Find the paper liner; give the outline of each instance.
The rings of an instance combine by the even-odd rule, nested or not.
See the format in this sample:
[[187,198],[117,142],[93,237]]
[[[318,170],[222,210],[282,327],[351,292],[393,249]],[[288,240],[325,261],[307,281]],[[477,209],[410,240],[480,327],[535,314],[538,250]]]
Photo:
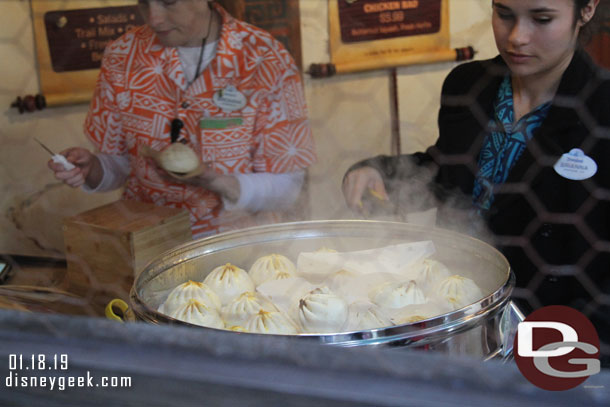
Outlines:
[[301,252],[297,259],[297,274],[314,283],[320,282],[333,273],[343,269],[363,274],[368,274],[382,272],[394,274],[399,274],[409,265],[421,259],[427,258],[435,252],[434,244],[430,241],[417,242],[401,244],[359,251],[345,252]]

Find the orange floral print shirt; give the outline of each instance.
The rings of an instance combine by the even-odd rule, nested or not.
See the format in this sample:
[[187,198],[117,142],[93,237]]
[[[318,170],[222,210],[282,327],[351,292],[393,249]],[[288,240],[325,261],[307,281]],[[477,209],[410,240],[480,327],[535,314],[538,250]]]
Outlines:
[[[187,209],[190,213],[193,234],[197,236],[250,225],[244,214],[230,214],[223,210],[220,196],[203,188],[165,181],[138,151],[145,144],[159,151],[170,145],[170,122],[177,117],[185,123],[180,135],[204,162],[211,162],[216,172],[224,174],[261,172],[278,173],[292,172],[308,168],[316,158],[299,71],[289,53],[269,33],[233,18],[220,6],[215,9],[221,14],[223,23],[215,57],[197,79],[188,87],[176,48],[164,47],[147,25],[129,32],[107,46],[93,99],[85,124],[85,134],[102,153],[129,156],[131,169],[122,198]],[[223,110],[223,104],[213,100],[232,86],[245,98],[245,106],[237,110]]]

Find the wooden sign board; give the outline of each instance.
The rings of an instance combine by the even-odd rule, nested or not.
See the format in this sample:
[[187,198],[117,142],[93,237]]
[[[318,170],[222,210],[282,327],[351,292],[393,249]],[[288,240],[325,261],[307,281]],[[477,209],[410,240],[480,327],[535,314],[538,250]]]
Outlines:
[[234,8],[233,15],[258,27],[266,30],[282,43],[291,54],[300,68],[302,66],[299,0],[227,0],[218,2],[228,10],[232,7]]
[[347,43],[394,38],[436,33],[440,31],[441,19],[441,0],[422,2],[415,0],[405,1],[387,1],[358,3],[345,1],[339,1],[339,17],[342,42]]
[[[41,93],[45,96],[48,106],[88,102],[93,93],[104,49],[107,43],[121,35],[132,27],[143,23],[135,0],[31,0],[41,88]],[[281,41],[293,55],[298,65],[301,65],[301,45],[298,0],[220,0],[220,4],[236,17],[249,22],[268,31]]]
[[447,0],[329,0],[330,43],[332,62],[337,66],[337,70],[350,70],[344,68],[350,65],[371,64],[379,68],[400,65],[412,55],[443,52],[449,49],[450,44],[449,21],[449,10]]
[[132,6],[125,6],[121,7],[113,7],[76,10],[54,11],[47,12],[44,16],[45,30],[47,37],[53,72],[59,72],[77,71],[100,68],[102,56],[105,48],[108,43],[133,28],[144,23],[141,18],[136,7]]
[[61,0],[31,0],[41,88],[41,92],[45,97],[49,106],[73,103],[82,103],[90,100],[97,77],[104,47],[111,40],[116,38],[132,26],[143,23],[133,0],[72,0],[68,2]]

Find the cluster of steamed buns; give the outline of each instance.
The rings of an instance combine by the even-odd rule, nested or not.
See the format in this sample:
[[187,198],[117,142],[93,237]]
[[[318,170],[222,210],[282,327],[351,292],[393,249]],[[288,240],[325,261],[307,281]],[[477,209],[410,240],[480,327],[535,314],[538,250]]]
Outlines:
[[480,300],[484,296],[478,286],[470,279],[452,273],[441,262],[428,258],[407,266],[398,277],[366,289],[366,297],[355,299],[344,292],[362,277],[360,273],[344,270],[339,270],[331,274],[321,283],[308,285],[313,288],[304,294],[285,293],[291,298],[290,305],[274,303],[260,289],[272,281],[293,279],[298,284],[303,278],[291,260],[281,254],[271,254],[257,259],[248,271],[231,264],[220,266],[211,271],[202,282],[188,281],[174,288],[158,310],[162,313],[182,321],[208,327],[244,332],[273,334],[332,333],[372,329],[416,322],[449,312]]

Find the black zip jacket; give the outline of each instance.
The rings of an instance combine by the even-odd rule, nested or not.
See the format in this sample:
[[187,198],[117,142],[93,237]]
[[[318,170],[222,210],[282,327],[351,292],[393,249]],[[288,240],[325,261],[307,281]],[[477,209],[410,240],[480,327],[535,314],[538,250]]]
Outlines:
[[[511,171],[505,184],[498,186],[494,191],[495,200],[483,220],[494,237],[494,243],[508,259],[517,277],[517,286],[528,290],[515,290],[515,297],[524,299],[533,308],[546,305],[567,305],[582,311],[592,320],[605,344],[605,365],[609,363],[610,345],[610,189],[610,77],[608,72],[596,66],[585,52],[579,50],[575,54],[561,81],[546,118]],[[500,84],[507,72],[507,67],[499,56],[494,59],[463,64],[453,69],[444,82],[438,120],[439,140],[424,153],[398,156],[380,156],[357,163],[349,170],[370,165],[380,171],[390,192],[401,184],[408,185],[413,176],[413,167],[426,168],[435,175],[428,187],[441,204],[439,211],[442,220],[443,203],[466,202],[470,204],[479,155],[489,122],[494,115],[493,106]],[[562,155],[575,148],[580,149],[598,165],[597,173],[586,181],[572,181],[561,176],[552,168]],[[602,305],[602,296],[606,296],[606,305]]]

